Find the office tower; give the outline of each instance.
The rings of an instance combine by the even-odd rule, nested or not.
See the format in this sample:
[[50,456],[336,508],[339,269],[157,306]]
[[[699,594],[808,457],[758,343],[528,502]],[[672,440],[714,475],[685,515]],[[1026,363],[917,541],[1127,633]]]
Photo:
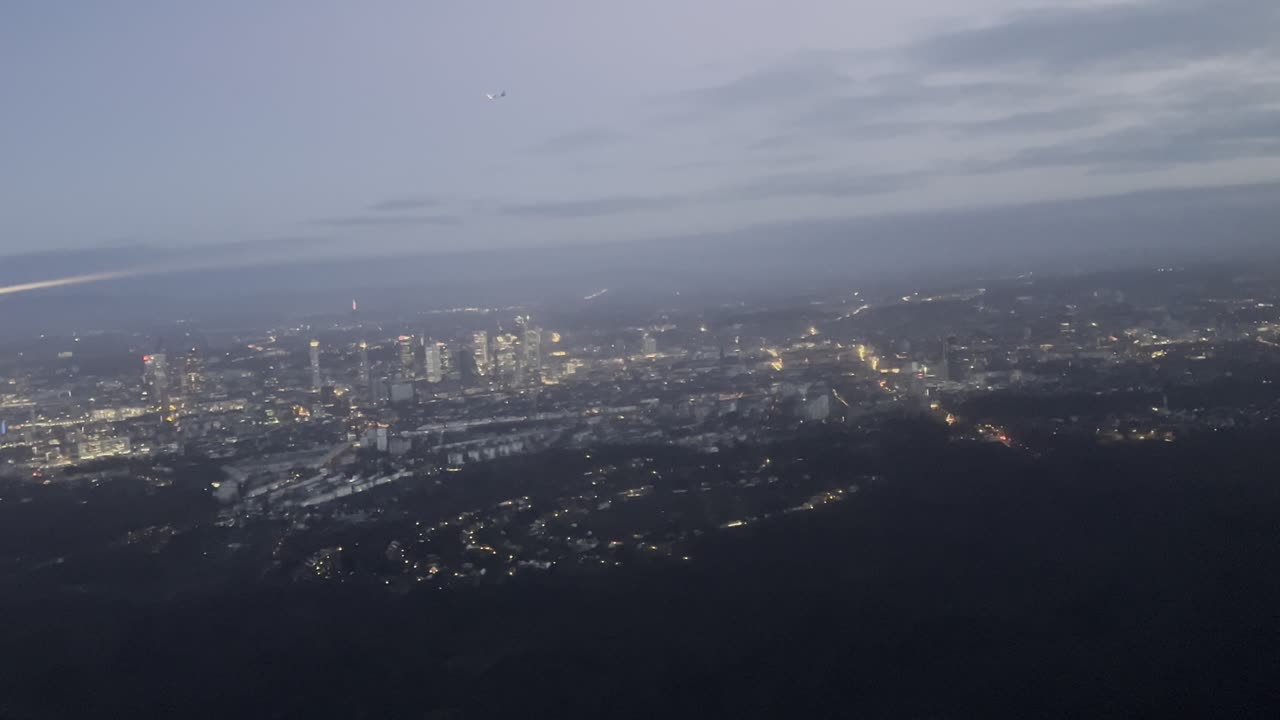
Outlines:
[[441,361],[442,371],[445,379],[455,382],[461,381],[462,377],[462,351],[451,347],[446,342],[440,342],[439,346],[441,353]]
[[937,375],[942,381],[947,382],[951,381],[955,379],[955,374],[952,365],[954,361],[953,353],[956,340],[955,336],[948,336],[943,341],[941,359]]
[[357,381],[361,392],[367,393],[369,401],[373,401],[374,397],[374,390],[372,384],[371,372],[368,354],[368,342],[361,340],[358,345],[358,376]]
[[424,371],[425,379],[431,383],[440,383],[444,378],[444,358],[447,349],[443,343],[428,341],[424,348]]
[[511,386],[525,386],[527,376],[531,375],[530,364],[525,354],[526,344],[526,334],[531,327],[531,318],[527,315],[517,315],[514,319],[515,328],[514,337],[515,365],[514,370],[507,373],[510,377],[506,380]]
[[379,452],[385,452],[388,450],[390,437],[390,427],[382,423],[378,423],[369,427],[366,432],[364,446],[376,448]]
[[471,344],[471,352],[474,360],[476,375],[482,378],[488,376],[490,371],[490,363],[488,343],[488,333],[482,330],[473,332]]
[[516,384],[519,379],[520,363],[518,351],[518,339],[516,335],[509,333],[501,333],[494,337],[494,370],[500,382],[509,385]]
[[522,346],[522,366],[526,382],[537,384],[540,380],[542,367],[542,353],[541,349],[542,339],[542,331],[535,327],[528,327],[523,331]]
[[204,391],[204,366],[203,359],[197,348],[193,347],[185,356],[183,360],[184,364],[182,375],[180,379],[181,394],[190,402],[197,400]]
[[320,342],[314,339],[310,341],[310,360],[311,378],[312,390],[319,391],[322,385],[322,380],[320,364]]
[[380,404],[388,402],[390,398],[390,389],[393,382],[391,378],[385,377],[378,377],[373,382],[373,389],[372,398],[373,402]]
[[642,354],[648,357],[654,357],[657,353],[657,342],[655,338],[648,333],[644,333],[642,337]]
[[412,336],[403,335],[398,337],[399,376],[408,379],[415,377],[415,352]]
[[152,410],[168,414],[170,402],[169,395],[169,373],[166,353],[158,352],[143,357],[144,367],[144,398]]

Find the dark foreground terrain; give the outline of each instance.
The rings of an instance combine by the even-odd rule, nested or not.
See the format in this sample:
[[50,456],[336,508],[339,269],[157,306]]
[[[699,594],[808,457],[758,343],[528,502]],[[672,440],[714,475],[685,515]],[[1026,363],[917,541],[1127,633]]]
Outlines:
[[[1280,696],[1280,434],[1210,433],[1173,443],[1056,449],[1036,457],[1000,446],[953,443],[920,428],[903,428],[884,444],[886,480],[831,508],[705,536],[691,564],[448,591],[430,590],[402,595],[345,583],[294,586],[251,582],[154,602],[10,582],[2,597],[0,707],[1,718],[120,717],[337,717],[341,718],[608,717],[1276,717]],[[827,453],[832,463],[858,463],[830,437],[801,452]]]

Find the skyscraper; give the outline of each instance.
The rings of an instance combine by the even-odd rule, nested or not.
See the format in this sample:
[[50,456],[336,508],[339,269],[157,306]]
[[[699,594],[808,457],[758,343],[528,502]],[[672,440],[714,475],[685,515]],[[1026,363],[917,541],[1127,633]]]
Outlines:
[[322,385],[322,379],[320,363],[320,344],[318,340],[314,339],[310,341],[310,362],[312,390],[319,391]]
[[526,327],[523,333],[522,344],[522,366],[526,382],[535,384],[539,384],[542,368],[542,330],[535,327]]
[[642,354],[647,357],[654,357],[657,353],[657,340],[647,332],[642,335]]
[[518,337],[510,333],[501,333],[494,337],[494,357],[495,373],[501,382],[508,385],[518,384],[520,369],[520,357],[518,353]]
[[368,342],[361,340],[358,345],[359,355],[358,376],[357,380],[360,391],[366,393],[370,402],[374,401],[374,390],[372,385],[371,372],[368,354]]
[[444,367],[443,362],[446,350],[444,343],[428,341],[424,348],[424,374],[427,381],[433,383],[440,383],[444,378]]
[[954,345],[957,339],[953,336],[949,336],[943,339],[942,347],[941,360],[937,374],[940,379],[945,382],[949,382],[955,380],[955,374],[952,365],[954,361],[953,355]]
[[490,370],[490,363],[488,343],[488,335],[486,331],[475,331],[472,336],[471,350],[475,363],[475,368],[476,372],[479,377],[488,377]]
[[166,353],[158,352],[143,357],[144,369],[144,398],[152,410],[164,413],[168,413],[169,399],[169,380]]
[[415,353],[413,340],[413,336],[403,335],[398,338],[399,373],[400,377],[407,379],[412,379],[415,375]]
[[197,348],[192,347],[182,360],[184,365],[180,381],[180,388],[183,396],[189,403],[197,400],[204,390],[204,366],[203,359]]
[[456,347],[452,347],[444,342],[440,342],[439,346],[441,353],[441,361],[442,371],[445,379],[456,382],[462,381],[463,363],[462,356],[463,352]]

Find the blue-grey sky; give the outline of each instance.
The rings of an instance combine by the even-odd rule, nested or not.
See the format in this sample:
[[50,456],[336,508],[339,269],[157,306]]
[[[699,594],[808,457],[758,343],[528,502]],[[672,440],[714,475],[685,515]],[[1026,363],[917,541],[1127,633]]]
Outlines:
[[[425,251],[602,242],[713,232],[780,221],[1022,203],[1166,187],[1268,181],[1280,176],[1280,4],[1273,0],[954,0],[651,0],[430,1],[222,0],[216,2],[11,0],[0,5],[0,254],[138,244],[169,248],[230,244],[236,254]],[[509,97],[491,103],[483,94],[500,89]]]

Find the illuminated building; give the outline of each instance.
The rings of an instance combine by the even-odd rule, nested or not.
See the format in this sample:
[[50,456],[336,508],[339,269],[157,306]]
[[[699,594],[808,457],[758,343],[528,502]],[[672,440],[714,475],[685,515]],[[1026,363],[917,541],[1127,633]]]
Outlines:
[[482,330],[472,333],[471,350],[475,365],[476,374],[480,377],[487,377],[490,370],[490,363],[488,343],[488,333]]
[[183,359],[184,365],[180,381],[181,392],[188,402],[195,401],[202,393],[204,389],[204,367],[203,359],[197,349],[193,347]]
[[447,352],[447,348],[443,343],[428,341],[424,348],[424,375],[426,380],[431,383],[440,383],[444,378],[444,358]]
[[954,361],[953,354],[953,348],[957,338],[950,336],[943,339],[942,348],[941,361],[937,369],[937,377],[944,382],[952,381],[954,375],[952,365]]
[[314,339],[310,341],[310,361],[312,389],[318,392],[322,385],[322,380],[320,364],[320,342]]
[[542,331],[533,324],[529,315],[519,315],[515,317],[516,331],[514,338],[515,354],[515,368],[513,373],[508,371],[507,375],[514,375],[514,384],[522,386],[529,382],[538,383],[541,377],[542,363],[541,351],[542,341]]
[[128,455],[131,450],[131,443],[128,437],[112,437],[80,441],[77,445],[77,454],[79,459],[83,461],[101,458]]
[[540,379],[542,368],[542,333],[541,329],[534,327],[524,329],[522,347],[522,365],[526,381],[536,384]]
[[518,384],[520,369],[520,364],[518,352],[518,339],[516,335],[508,333],[502,333],[494,337],[494,370],[499,380],[505,384]]
[[642,354],[647,357],[653,357],[657,355],[657,342],[655,338],[647,332],[642,337]]
[[144,400],[153,411],[166,412],[169,404],[169,378],[166,353],[158,352],[143,357],[144,369]]
[[412,336],[403,335],[398,337],[398,353],[400,369],[399,371],[400,377],[410,379],[415,377],[415,354],[413,340]]
[[361,391],[367,393],[368,399],[372,402],[375,394],[373,388],[368,353],[368,342],[361,340],[358,345],[359,357],[358,376],[357,380]]
[[96,408],[90,411],[90,420],[93,422],[116,422],[140,417],[146,414],[146,408],[124,406],[122,407]]
[[462,380],[462,372],[461,351],[448,347],[450,346],[442,341],[439,345],[442,373],[446,379],[456,382]]

